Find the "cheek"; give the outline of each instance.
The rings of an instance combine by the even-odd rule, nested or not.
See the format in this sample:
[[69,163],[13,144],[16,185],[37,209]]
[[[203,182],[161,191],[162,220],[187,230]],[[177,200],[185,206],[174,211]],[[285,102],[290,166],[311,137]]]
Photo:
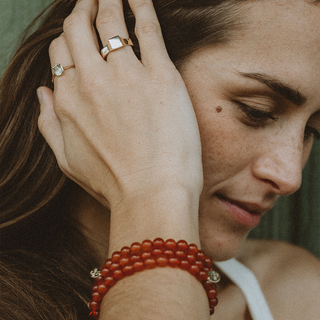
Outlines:
[[[250,161],[249,156],[253,152],[250,152],[248,144],[246,142],[242,128],[242,124],[232,115],[228,107],[221,104],[216,104],[209,107],[202,106],[201,108],[196,106],[195,110],[198,121],[202,144],[203,166],[205,177],[208,175],[214,174],[216,180],[226,179],[241,171],[247,166]],[[220,107],[221,111],[216,111]]]

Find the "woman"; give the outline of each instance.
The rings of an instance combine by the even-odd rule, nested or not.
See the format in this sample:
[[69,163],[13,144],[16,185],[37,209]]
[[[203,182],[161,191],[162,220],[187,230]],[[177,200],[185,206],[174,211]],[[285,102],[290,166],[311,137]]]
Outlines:
[[[320,126],[319,99],[319,5],[302,0],[281,2],[271,1],[154,1],[167,48],[164,44],[151,1],[129,0],[133,15],[125,2],[124,9],[127,25],[123,21],[120,0],[81,0],[76,4],[72,1],[56,1],[43,23],[19,50],[1,82],[3,114],[1,166],[4,170],[2,217],[1,270],[4,296],[1,307],[5,319],[87,319],[91,283],[87,276],[88,271],[104,262],[108,255],[134,242],[157,238],[184,240],[199,245],[214,261],[226,260],[238,254],[239,260],[256,272],[275,319],[316,319],[319,313],[316,297],[319,290],[319,262],[308,254],[287,246],[244,242],[247,235],[280,195],[290,194],[299,188],[302,168],[307,159]],[[99,319],[209,319],[208,299],[199,281],[179,268],[155,268],[121,280],[104,296]],[[227,279],[219,285],[219,304],[212,319],[245,319],[249,318],[242,294]],[[129,45],[108,54],[106,63],[99,51],[115,35],[132,39],[139,61]],[[61,77],[54,76],[53,94],[49,64],[67,66]],[[35,89],[46,84],[38,90],[41,111],[38,123],[46,144],[37,129],[39,110]],[[304,293],[295,304],[297,285]],[[278,270],[278,275],[270,274],[270,270]],[[305,275],[299,280],[302,267]]]

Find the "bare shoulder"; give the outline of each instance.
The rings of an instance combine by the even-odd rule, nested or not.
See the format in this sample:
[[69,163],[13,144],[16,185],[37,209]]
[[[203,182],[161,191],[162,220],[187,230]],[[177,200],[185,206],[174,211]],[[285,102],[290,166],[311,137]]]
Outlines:
[[320,260],[307,251],[298,247],[284,242],[269,240],[247,240],[237,258],[241,262],[251,269],[257,277],[265,294],[267,300],[274,315],[275,319],[319,319],[320,309]]

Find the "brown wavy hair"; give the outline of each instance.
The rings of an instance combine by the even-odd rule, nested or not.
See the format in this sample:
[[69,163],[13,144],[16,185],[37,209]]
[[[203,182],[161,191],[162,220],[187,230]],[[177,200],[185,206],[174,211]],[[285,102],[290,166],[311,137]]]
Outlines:
[[[88,319],[88,309],[86,304],[90,299],[91,281],[87,273],[97,264],[97,260],[89,246],[77,223],[68,210],[68,206],[80,188],[62,174],[52,152],[38,130],[37,121],[39,114],[39,105],[36,94],[36,88],[44,85],[53,89],[48,51],[50,43],[62,33],[64,20],[71,12],[76,2],[75,0],[55,0],[30,26],[28,33],[0,81],[0,227],[1,233],[0,256],[0,277],[1,285],[0,307],[2,319],[55,319]],[[170,57],[178,67],[189,54],[203,46],[227,43],[232,38],[233,32],[243,25],[241,10],[244,0],[153,0]],[[140,56],[138,43],[134,33],[135,20],[127,2],[124,1],[125,17],[130,36],[133,41],[136,55]]]

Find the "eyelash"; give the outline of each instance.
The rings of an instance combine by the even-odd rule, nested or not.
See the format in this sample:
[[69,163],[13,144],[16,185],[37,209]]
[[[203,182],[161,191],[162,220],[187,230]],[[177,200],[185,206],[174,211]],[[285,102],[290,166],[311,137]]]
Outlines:
[[239,108],[244,114],[246,118],[246,119],[251,123],[247,125],[250,125],[254,127],[264,125],[267,120],[270,119],[274,121],[275,121],[279,120],[275,117],[274,117],[272,112],[267,112],[257,109],[250,107],[247,105],[240,102],[237,102]]
[[[253,127],[258,127],[265,124],[265,123],[269,118],[270,119],[277,122],[278,118],[274,117],[272,113],[273,112],[267,112],[263,111],[250,107],[247,105],[240,102],[237,102],[239,108],[244,114],[246,118],[246,120],[250,121],[250,124],[246,123],[249,125]],[[307,140],[311,137],[312,137],[316,140],[320,140],[320,132],[316,129],[310,126],[306,126],[305,133],[305,140]]]

